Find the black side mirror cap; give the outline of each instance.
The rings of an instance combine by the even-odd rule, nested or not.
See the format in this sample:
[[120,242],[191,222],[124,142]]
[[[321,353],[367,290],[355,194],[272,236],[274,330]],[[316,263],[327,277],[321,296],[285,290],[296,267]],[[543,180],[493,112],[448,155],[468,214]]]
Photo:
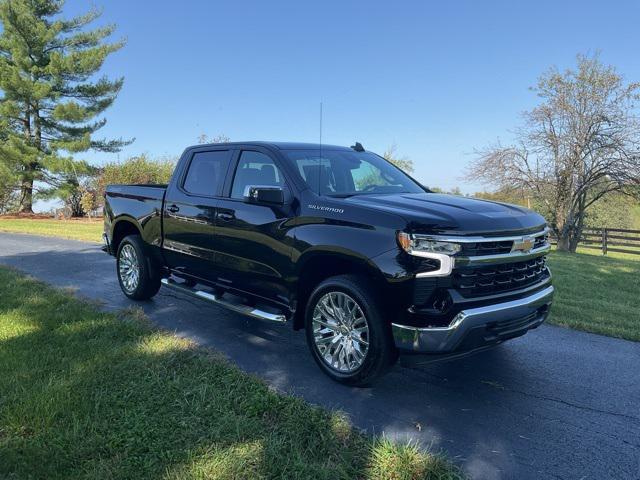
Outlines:
[[284,191],[282,187],[276,186],[248,186],[245,188],[244,197],[245,201],[249,203],[254,203],[278,205],[284,205]]

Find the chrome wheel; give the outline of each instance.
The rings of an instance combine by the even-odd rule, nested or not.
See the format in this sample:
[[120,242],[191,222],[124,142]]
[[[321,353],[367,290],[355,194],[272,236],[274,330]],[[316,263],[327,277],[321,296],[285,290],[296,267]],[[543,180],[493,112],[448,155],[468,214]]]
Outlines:
[[130,244],[125,244],[120,251],[119,258],[119,275],[123,286],[127,293],[131,293],[135,291],[138,286],[140,279],[140,268],[137,255],[134,247]]
[[369,328],[367,320],[362,310],[356,301],[347,294],[333,291],[323,295],[314,307],[312,323],[314,343],[320,356],[326,364],[342,373],[350,373],[355,371],[364,363],[369,347]]

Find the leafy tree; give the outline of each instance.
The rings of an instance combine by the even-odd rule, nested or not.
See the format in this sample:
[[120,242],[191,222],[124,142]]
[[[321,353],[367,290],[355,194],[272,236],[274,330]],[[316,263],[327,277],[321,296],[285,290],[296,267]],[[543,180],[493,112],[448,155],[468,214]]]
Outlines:
[[[19,184],[19,180],[16,174],[19,165],[9,159],[0,160],[0,215],[17,209],[17,199],[16,190]],[[0,144],[8,139],[9,132],[8,121],[0,116]]]
[[434,186],[432,187],[426,187],[433,193],[446,194],[462,196],[466,195],[462,192],[462,191],[458,186],[454,186],[451,190],[448,191],[440,187]]
[[517,143],[510,146],[495,145],[479,152],[470,169],[469,178],[482,180],[499,189],[513,189],[522,191],[541,204],[558,238],[558,249],[574,252],[581,235],[588,209],[612,192],[629,192],[640,183],[640,123],[635,102],[639,99],[640,83],[626,83],[613,67],[604,65],[597,55],[592,57],[578,56],[576,69],[563,72],[553,68],[541,76],[534,90],[541,100],[539,105],[524,115],[524,124],[516,133]]
[[635,202],[631,197],[620,193],[613,193],[605,197],[600,201],[592,205],[587,209],[585,217],[585,228],[609,228],[634,229],[633,209]]
[[34,182],[44,182],[50,195],[59,188],[62,194],[78,175],[87,174],[90,169],[86,162],[73,159],[71,155],[91,149],[113,153],[129,142],[120,139],[114,140],[96,139],[94,135],[107,121],[101,115],[114,101],[123,84],[122,78],[112,81],[104,77],[94,80],[107,57],[125,45],[123,41],[109,43],[104,40],[114,32],[115,27],[110,25],[90,30],[84,28],[101,15],[96,9],[75,18],[65,19],[59,17],[64,2],[60,0],[0,0],[0,21],[3,27],[0,38],[0,118],[5,124],[5,137],[0,139],[0,162],[18,166],[20,212],[32,212]]
[[[634,228],[634,223],[633,210],[635,202],[630,196],[619,193],[611,193],[587,208],[585,213],[584,224],[584,228],[617,228],[630,229]],[[527,196],[526,192],[515,191],[512,189],[507,190],[500,190],[493,192],[478,192],[473,195],[478,198],[506,203],[520,205],[532,209],[546,216],[550,214],[546,207],[545,203],[534,197]]]
[[532,208],[531,200],[525,192],[510,188],[508,189],[502,189],[490,192],[487,191],[477,192],[472,195],[477,198],[499,202],[523,206],[528,208]]
[[8,213],[14,210],[18,206],[16,191],[16,185],[18,185],[18,179],[12,170],[7,167],[4,163],[0,163],[0,214]]
[[81,174],[65,176],[58,182],[55,188],[45,190],[40,193],[40,197],[46,199],[60,198],[63,199],[66,209],[71,217],[83,217],[90,211],[85,209],[83,204],[82,199],[86,192],[92,188],[97,169],[91,168],[90,170]]
[[83,211],[90,217],[93,211],[99,208],[103,204],[100,200],[94,187],[94,181],[80,188],[80,205]]
[[100,173],[96,180],[94,189],[99,199],[102,199],[106,186],[110,184],[163,184],[168,183],[176,164],[176,159],[170,158],[151,159],[145,154],[136,157],[132,157],[122,162],[114,162],[108,163],[102,168]]
[[404,171],[411,174],[414,170],[414,165],[412,160],[407,157],[399,157],[397,154],[397,145],[393,143],[383,154],[383,158],[392,163],[399,168]]

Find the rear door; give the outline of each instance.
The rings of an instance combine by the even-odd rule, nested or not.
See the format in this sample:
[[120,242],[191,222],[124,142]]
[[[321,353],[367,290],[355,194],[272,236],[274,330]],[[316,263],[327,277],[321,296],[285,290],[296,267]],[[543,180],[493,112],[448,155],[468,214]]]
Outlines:
[[[231,183],[227,188],[227,195],[219,201],[217,222],[218,254],[217,259],[220,282],[235,288],[279,303],[288,304],[289,300],[286,281],[291,262],[291,239],[289,235],[289,219],[293,218],[292,195],[289,184],[277,159],[269,150],[257,147],[241,148],[231,176]],[[270,205],[245,202],[244,194],[248,186],[276,186],[284,188],[285,205]]]
[[208,281],[215,281],[217,276],[216,261],[217,240],[216,235],[216,215],[219,201],[235,149],[228,146],[202,147],[191,150],[188,154],[187,161],[170,186],[165,197],[163,226],[164,240],[163,244],[165,257],[168,266],[174,270]]

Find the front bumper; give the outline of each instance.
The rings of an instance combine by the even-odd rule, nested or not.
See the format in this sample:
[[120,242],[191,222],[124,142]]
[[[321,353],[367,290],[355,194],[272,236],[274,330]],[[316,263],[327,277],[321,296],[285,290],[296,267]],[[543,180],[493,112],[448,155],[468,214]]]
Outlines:
[[477,351],[521,335],[543,323],[548,316],[554,293],[553,285],[523,298],[502,303],[463,310],[455,316],[449,326],[421,328],[393,323],[392,330],[396,346],[402,352],[407,352],[440,355],[457,355],[467,352]]

